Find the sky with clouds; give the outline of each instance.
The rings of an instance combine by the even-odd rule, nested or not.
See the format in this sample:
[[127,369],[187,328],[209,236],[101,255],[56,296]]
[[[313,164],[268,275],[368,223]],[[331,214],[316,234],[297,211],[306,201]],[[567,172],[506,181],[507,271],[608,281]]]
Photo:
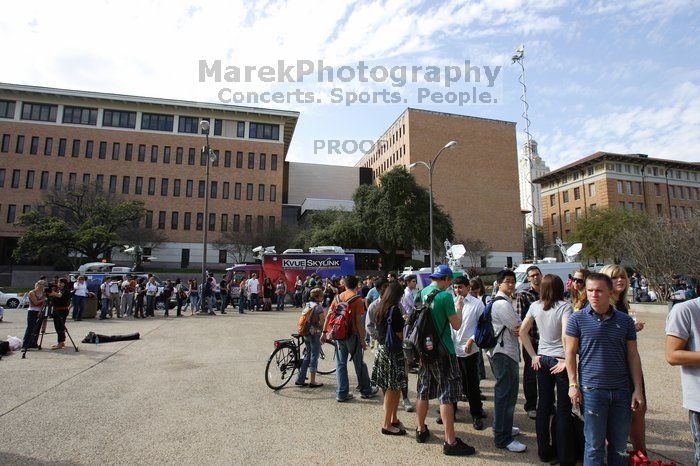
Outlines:
[[[283,103],[235,101],[239,104],[299,111],[301,114],[287,160],[353,165],[368,142],[377,139],[407,106],[517,122],[519,142],[524,140],[519,66],[510,63],[517,45],[524,44],[526,76],[531,131],[547,164],[553,169],[599,150],[632,153],[696,162],[700,161],[700,41],[698,34],[700,3],[695,0],[566,1],[562,0],[425,1],[407,0],[353,2],[345,0],[219,1],[31,1],[6,3],[0,21],[0,31],[5,65],[0,70],[1,82],[177,99],[216,102],[250,98],[269,99],[274,92],[282,92]],[[210,75],[200,80],[200,63],[203,59],[209,68],[219,59],[222,67],[256,67],[250,80],[216,82]],[[295,82],[256,72],[268,65],[277,68],[279,60],[293,69],[288,76],[295,78],[299,62],[316,69]],[[333,82],[316,74],[320,62],[331,70]],[[346,151],[328,153],[329,141],[339,141]],[[484,92],[490,96],[489,102],[472,102]],[[361,63],[368,68],[363,81],[358,74]],[[465,73],[465,61],[480,72]],[[406,70],[406,84],[401,83],[401,70]],[[460,72],[457,82],[445,81]]]

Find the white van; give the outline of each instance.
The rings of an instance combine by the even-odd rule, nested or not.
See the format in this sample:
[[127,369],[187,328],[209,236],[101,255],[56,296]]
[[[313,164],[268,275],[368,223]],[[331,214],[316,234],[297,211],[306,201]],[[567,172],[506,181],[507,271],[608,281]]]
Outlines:
[[516,281],[516,292],[520,291],[529,287],[526,271],[530,266],[535,265],[539,268],[543,276],[549,274],[558,275],[566,285],[570,273],[572,275],[577,269],[584,268],[580,262],[540,262],[542,263],[533,264],[529,263],[521,264],[515,269]]

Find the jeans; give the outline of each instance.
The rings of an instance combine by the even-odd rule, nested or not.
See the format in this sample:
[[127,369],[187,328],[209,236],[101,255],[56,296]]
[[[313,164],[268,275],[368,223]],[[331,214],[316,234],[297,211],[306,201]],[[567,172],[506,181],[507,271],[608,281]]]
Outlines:
[[504,448],[514,440],[512,436],[513,418],[517,400],[519,380],[518,362],[501,353],[496,353],[490,360],[493,373],[496,381],[494,389],[494,414],[493,423],[494,439],[496,447]]
[[285,295],[276,295],[276,310],[280,311],[284,309],[284,307]]
[[58,343],[61,343],[65,341],[65,324],[68,314],[68,309],[60,310],[54,309],[53,314],[54,326],[56,331]]
[[134,293],[124,292],[121,297],[121,312],[123,316],[128,316],[132,315],[133,307]]
[[700,413],[690,410],[689,413],[689,420],[691,432],[694,442],[694,464],[700,464]]
[[81,296],[73,295],[73,307],[72,320],[78,320],[82,319],[82,315],[84,311],[85,305],[87,299],[85,296]]
[[251,293],[248,300],[249,310],[253,311],[253,306],[258,312],[260,308],[259,297],[257,293]]
[[463,392],[467,397],[469,404],[471,416],[475,419],[483,415],[480,386],[480,382],[478,366],[479,357],[478,352],[474,354],[466,357],[457,357],[460,369]]
[[199,311],[199,296],[195,294],[190,294],[189,298],[190,304],[191,302],[192,311]]
[[[536,373],[531,366],[531,358],[528,352],[527,352],[523,346],[522,351],[524,364],[523,373],[523,388],[525,400],[524,409],[526,411],[531,411],[536,410],[538,393],[537,384],[538,379]],[[535,352],[538,352],[538,342],[531,339]]]
[[582,387],[581,391],[583,400],[585,444],[584,459],[584,466],[595,466],[604,464],[606,447],[604,441],[608,440],[607,455],[607,466],[623,466],[628,464],[627,445],[627,439],[629,435],[632,414],[631,407],[631,394],[628,387],[616,389],[600,389],[589,387]]
[[109,298],[103,297],[101,300],[101,309],[100,318],[104,320],[107,316],[108,311],[109,307]]
[[146,295],[146,316],[154,316],[156,296],[152,295]]
[[[568,392],[568,375],[566,370],[557,374],[551,374],[550,369],[554,367],[559,361],[555,358],[547,356],[540,356],[541,369],[537,371],[538,398],[536,424],[538,455],[542,461],[548,461],[552,459],[556,450],[560,465],[565,466],[575,464],[576,458],[575,445],[573,444],[574,434],[571,411],[572,407]],[[556,412],[554,428],[550,433],[550,425],[551,409],[554,403],[556,389]]]
[[220,294],[221,300],[220,311],[223,312],[225,312],[226,306],[227,308],[229,302],[229,298],[228,293],[222,293]]
[[337,341],[336,354],[336,370],[337,386],[336,395],[337,399],[344,399],[349,394],[349,384],[347,368],[348,357],[352,355],[352,360],[357,378],[359,382],[360,390],[363,395],[369,395],[371,392],[371,388],[368,369],[363,360],[363,351],[359,335],[353,333],[345,340]]
[[308,335],[304,337],[305,349],[306,347],[306,353],[302,362],[296,381],[299,383],[304,383],[308,369],[312,373],[317,373],[317,365],[319,357],[321,344],[320,341],[320,332],[313,335]]
[[37,346],[38,335],[40,331],[38,327],[40,323],[38,317],[40,311],[34,310],[28,310],[27,315],[27,326],[23,340],[23,348],[32,348]]
[[302,307],[302,292],[300,291],[296,291],[294,294],[294,303],[295,307]]

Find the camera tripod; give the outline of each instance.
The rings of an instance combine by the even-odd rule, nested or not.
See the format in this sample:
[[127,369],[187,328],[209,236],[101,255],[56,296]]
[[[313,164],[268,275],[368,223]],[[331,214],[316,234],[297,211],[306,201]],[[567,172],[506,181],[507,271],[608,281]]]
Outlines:
[[[32,345],[35,340],[37,340],[37,345],[35,349],[41,350],[44,337],[47,334],[54,334],[57,332],[46,332],[46,328],[49,317],[52,315],[52,306],[47,302],[45,302],[38,314],[37,319],[34,326],[33,333],[30,334],[28,344]],[[64,321],[64,331],[77,353],[79,351],[70,334]],[[22,349],[22,359],[25,359],[27,351],[32,348],[25,346]]]

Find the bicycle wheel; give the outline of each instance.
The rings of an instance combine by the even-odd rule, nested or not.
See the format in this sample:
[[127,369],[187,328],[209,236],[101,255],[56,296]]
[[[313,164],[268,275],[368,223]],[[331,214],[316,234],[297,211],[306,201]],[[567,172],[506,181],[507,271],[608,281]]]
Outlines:
[[287,346],[276,348],[271,355],[267,363],[265,373],[265,380],[268,387],[274,390],[280,389],[287,384],[296,370],[296,361],[295,350]]
[[321,349],[319,357],[318,364],[317,372],[324,375],[331,374],[336,371],[336,341],[326,341],[326,343],[321,345]]

